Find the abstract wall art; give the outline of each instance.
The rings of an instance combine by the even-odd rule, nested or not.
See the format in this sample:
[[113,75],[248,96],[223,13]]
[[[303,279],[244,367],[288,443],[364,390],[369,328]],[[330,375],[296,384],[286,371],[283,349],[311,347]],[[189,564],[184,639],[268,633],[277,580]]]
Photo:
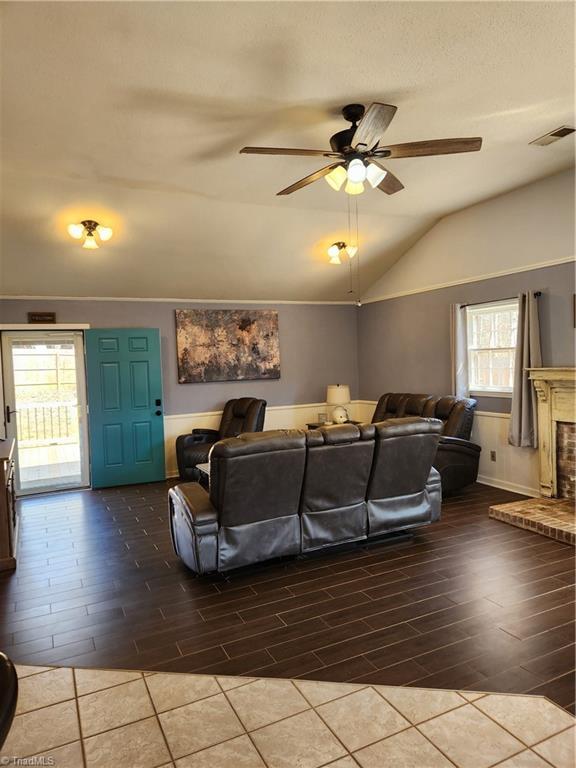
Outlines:
[[266,379],[280,379],[280,359],[278,317],[277,311],[261,310],[224,310],[186,309],[176,311],[178,374],[179,383],[188,383]]

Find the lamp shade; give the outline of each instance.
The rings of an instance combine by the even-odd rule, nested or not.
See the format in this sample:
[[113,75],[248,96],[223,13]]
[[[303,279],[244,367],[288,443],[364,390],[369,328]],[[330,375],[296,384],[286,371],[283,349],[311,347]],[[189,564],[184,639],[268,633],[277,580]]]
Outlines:
[[339,384],[332,385],[328,385],[327,390],[327,404],[335,406],[340,405],[345,405],[351,403],[349,385]]

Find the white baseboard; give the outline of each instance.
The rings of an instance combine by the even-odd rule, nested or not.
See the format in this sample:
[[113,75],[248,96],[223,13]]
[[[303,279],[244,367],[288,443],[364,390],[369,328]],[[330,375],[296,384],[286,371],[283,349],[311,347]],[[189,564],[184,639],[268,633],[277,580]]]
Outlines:
[[[476,411],[471,439],[482,447],[480,458],[478,482],[488,485],[524,495],[539,497],[539,476],[538,453],[537,449],[520,448],[512,446],[508,443],[508,435],[510,414],[484,411]],[[496,452],[496,462],[490,459],[491,450]]]
[[530,497],[540,497],[540,491],[536,488],[531,488],[504,480],[500,479],[492,478],[479,474],[477,480],[478,483]]

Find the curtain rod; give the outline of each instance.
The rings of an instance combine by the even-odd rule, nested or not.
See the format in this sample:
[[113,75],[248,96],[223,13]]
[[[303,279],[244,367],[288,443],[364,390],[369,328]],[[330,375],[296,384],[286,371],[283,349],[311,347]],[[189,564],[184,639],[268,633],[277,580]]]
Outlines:
[[[499,302],[510,301],[518,298],[517,294],[516,296],[508,297],[501,299],[493,300],[493,302],[488,301],[477,302],[473,303],[469,303],[460,305],[460,309],[468,307]],[[542,291],[535,291],[533,295],[537,298],[542,295]]]

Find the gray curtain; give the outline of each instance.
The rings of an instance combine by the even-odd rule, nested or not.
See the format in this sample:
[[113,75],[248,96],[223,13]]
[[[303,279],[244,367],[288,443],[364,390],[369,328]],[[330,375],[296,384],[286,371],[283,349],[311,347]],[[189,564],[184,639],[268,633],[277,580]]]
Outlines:
[[452,393],[459,397],[469,397],[467,337],[467,316],[462,304],[452,304],[450,308],[450,331],[451,353],[451,373]]
[[537,400],[533,385],[525,369],[542,366],[538,304],[537,298],[530,292],[519,295],[518,327],[512,400],[512,408],[509,433],[509,443],[514,446],[521,447],[537,447],[538,443],[537,426]]

